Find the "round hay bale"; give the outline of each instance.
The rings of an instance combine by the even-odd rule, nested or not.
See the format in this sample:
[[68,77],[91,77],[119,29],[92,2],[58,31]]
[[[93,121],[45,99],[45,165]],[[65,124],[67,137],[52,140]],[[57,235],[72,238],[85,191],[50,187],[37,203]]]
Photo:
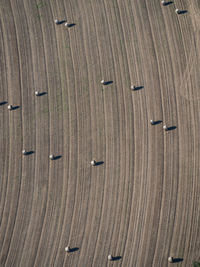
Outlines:
[[12,110],[13,109],[12,105],[8,105],[8,110]]
[[112,255],[108,255],[108,260],[112,261],[113,260],[113,256]]
[[168,259],[168,262],[173,263],[173,257],[170,256]]
[[166,132],[168,129],[169,128],[165,125],[164,124],[163,128]]
[[65,246],[65,251],[68,252],[70,252],[70,247],[68,245],[66,248]]
[[54,160],[54,155],[52,154],[50,154],[49,157],[51,160]]
[[92,160],[91,163],[92,166],[95,166],[96,165],[96,161],[94,160]]

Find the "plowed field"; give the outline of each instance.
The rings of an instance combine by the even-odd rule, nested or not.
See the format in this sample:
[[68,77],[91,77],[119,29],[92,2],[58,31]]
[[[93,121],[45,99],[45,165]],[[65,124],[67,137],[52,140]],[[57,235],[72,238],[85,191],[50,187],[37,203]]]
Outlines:
[[[7,267],[97,267],[112,266],[135,267],[158,267],[175,266],[190,267],[194,261],[200,261],[200,71],[200,5],[198,0],[175,0],[162,7],[160,0],[46,0],[42,1],[26,0],[0,0],[0,225],[0,267]],[[89,164],[93,158],[100,164],[93,167]],[[172,264],[168,263],[168,256],[173,256],[176,262]],[[176,8],[187,11],[179,15],[174,12]],[[67,245],[73,249],[70,253],[64,252]],[[55,25],[54,19],[62,20],[61,24]],[[56,156],[55,160],[49,160],[50,153]],[[109,253],[114,257],[114,261],[108,261]],[[106,85],[101,84],[102,79],[110,82]],[[7,105],[13,105],[13,110],[7,110]],[[151,119],[158,122],[154,125],[149,124]],[[137,86],[137,90],[130,90],[131,85]],[[73,25],[65,27],[65,20]],[[22,155],[23,148],[30,153]],[[169,127],[168,131],[163,130],[164,125]],[[36,96],[35,91],[39,91],[42,95]]]

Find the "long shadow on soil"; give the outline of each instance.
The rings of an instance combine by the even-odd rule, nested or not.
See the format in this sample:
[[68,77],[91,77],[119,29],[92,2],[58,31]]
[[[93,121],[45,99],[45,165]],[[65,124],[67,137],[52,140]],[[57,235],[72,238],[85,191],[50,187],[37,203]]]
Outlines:
[[41,94],[40,92],[38,96],[42,96],[47,94],[47,92],[41,92]]
[[19,109],[21,107],[19,106],[13,106],[12,109],[13,110]]
[[25,156],[26,155],[30,155],[35,153],[35,151],[31,151],[33,150],[26,152]]
[[158,121],[154,121],[153,124],[153,125],[157,125],[163,122],[161,121],[163,120],[156,120]]
[[169,2],[165,2],[164,6],[166,6],[174,3],[172,2],[174,1],[167,1]]
[[108,81],[104,82],[104,85],[108,85],[113,83],[113,81],[109,80],[111,81]]
[[58,22],[58,25],[60,25],[67,22],[66,20],[62,20]]
[[170,131],[174,130],[178,127],[174,126],[171,126],[170,128],[169,126],[167,130]]
[[95,166],[101,165],[105,163],[102,161],[98,161],[100,162],[96,162]]
[[182,262],[183,260],[183,258],[174,258],[173,260],[173,264],[174,263]]
[[68,23],[68,28],[74,27],[76,24],[74,23],[70,23],[69,25]]
[[187,10],[180,10],[178,14],[184,14],[188,12]]
[[7,101],[2,101],[4,102],[0,102],[0,106],[4,105],[8,103]]
[[112,261],[116,261],[121,259],[123,257],[119,256],[115,256],[117,257],[113,257]]
[[75,252],[79,250],[79,248],[77,247],[73,247],[75,248],[70,248],[70,252]]
[[134,89],[134,91],[136,91],[140,90],[144,88],[144,86],[136,86]]
[[59,155],[58,156],[54,156],[53,160],[57,160],[61,158],[63,156]]

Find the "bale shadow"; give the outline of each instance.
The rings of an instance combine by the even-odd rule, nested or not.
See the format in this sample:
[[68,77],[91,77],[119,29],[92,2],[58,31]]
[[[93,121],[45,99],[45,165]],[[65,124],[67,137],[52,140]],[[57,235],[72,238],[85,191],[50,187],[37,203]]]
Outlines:
[[21,107],[19,106],[13,106],[12,109],[13,110],[19,109]]
[[31,151],[33,150],[26,152],[25,156],[26,155],[30,155],[35,153],[35,151]]
[[173,263],[176,263],[184,261],[183,260],[183,258],[173,258]]
[[144,88],[144,86],[135,86],[134,91],[140,90]]
[[58,25],[60,25],[67,22],[67,20],[62,20],[58,22]]
[[174,126],[170,126],[172,127],[168,127],[167,130],[170,131],[174,130],[178,127]]
[[163,120],[156,120],[158,121],[154,121],[153,125],[157,125],[163,122],[161,121]]
[[112,80],[104,82],[104,85],[108,85],[113,83],[113,81]]
[[38,96],[42,96],[47,94],[47,92],[41,92],[41,94],[40,92]]
[[70,248],[70,252],[73,252],[71,253],[78,251],[80,249],[77,247],[73,247],[75,248]]
[[105,163],[102,161],[98,161],[100,162],[96,162],[95,166],[101,165]]
[[54,156],[53,160],[57,160],[61,158],[63,156],[59,155],[58,156]]
[[116,261],[121,259],[123,257],[119,256],[115,256],[117,257],[113,257],[112,261]]
[[69,28],[73,27],[77,24],[73,23],[70,23],[66,26]]
[[164,6],[166,6],[174,3],[172,2],[174,1],[167,1],[169,2],[165,2]]
[[187,10],[180,10],[178,14],[184,14],[188,12]]
[[0,106],[4,105],[8,103],[7,101],[2,101],[4,102],[0,102]]

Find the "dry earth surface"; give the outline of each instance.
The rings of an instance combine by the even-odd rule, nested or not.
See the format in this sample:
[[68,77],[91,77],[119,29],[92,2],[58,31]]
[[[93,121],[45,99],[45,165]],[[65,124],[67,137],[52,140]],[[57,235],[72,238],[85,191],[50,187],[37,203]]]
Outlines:
[[[128,267],[160,267],[171,266],[167,259],[170,255],[181,260],[171,265],[190,267],[193,261],[200,261],[200,122],[200,7],[199,0],[176,0],[163,7],[159,0],[146,1],[142,0],[46,0],[42,1],[28,0],[0,0],[0,181],[0,267],[48,267],[52,266],[87,267],[121,266]],[[68,28],[63,23],[57,26],[54,22],[55,17],[76,24]],[[89,166],[92,158],[104,163],[94,167]],[[174,12],[177,7],[188,12],[178,15]],[[142,88],[135,91],[129,90],[132,83]],[[48,157],[51,153],[60,157],[52,162]],[[164,123],[173,128],[166,133],[163,129]],[[75,250],[67,254],[64,248],[68,245]],[[110,263],[107,257],[110,253],[117,258]],[[153,126],[149,123],[151,118],[161,122]],[[113,82],[105,86],[100,83],[102,79]],[[22,156],[22,149],[33,152],[26,156]],[[11,111],[7,109],[7,104],[11,104],[16,108]],[[35,96],[35,90],[43,92],[41,96]]]

